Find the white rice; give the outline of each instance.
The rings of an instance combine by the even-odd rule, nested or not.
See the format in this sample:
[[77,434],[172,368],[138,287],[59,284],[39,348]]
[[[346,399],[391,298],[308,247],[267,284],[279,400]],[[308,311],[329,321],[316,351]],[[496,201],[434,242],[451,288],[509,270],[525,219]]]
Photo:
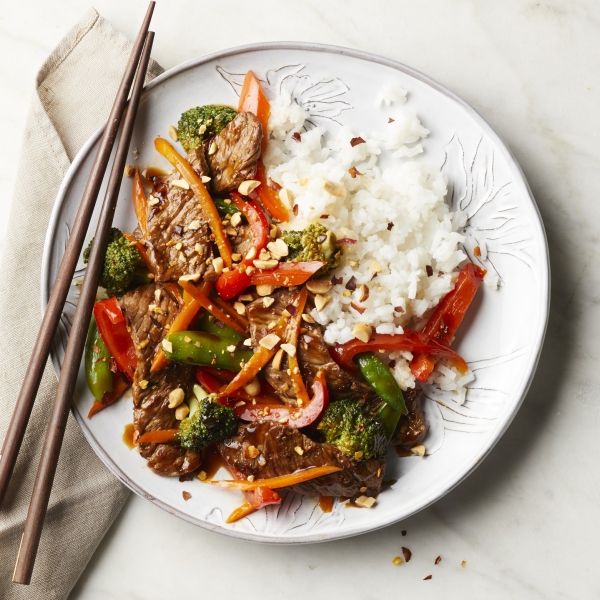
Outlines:
[[[343,277],[343,284],[334,286],[331,292],[332,300],[320,313],[313,310],[312,316],[325,328],[324,338],[328,344],[343,343],[353,339],[353,327],[360,322],[366,323],[379,333],[402,333],[405,326],[423,321],[431,309],[453,288],[460,263],[468,257],[458,246],[466,240],[458,231],[466,223],[466,215],[459,211],[451,213],[444,199],[447,191],[445,178],[438,168],[406,159],[424,151],[419,141],[429,134],[415,113],[395,107],[385,111],[394,120],[378,133],[354,132],[344,125],[325,136],[325,130],[318,126],[303,132],[304,122],[310,116],[288,96],[282,94],[271,104],[270,139],[264,158],[268,176],[286,190],[280,195],[298,206],[297,215],[281,227],[298,231],[313,222],[322,223],[334,232],[338,239],[351,239],[357,243],[342,246],[344,251],[335,277]],[[386,358],[396,361],[392,371],[402,388],[414,387],[415,383],[408,364],[406,353],[392,353]],[[444,364],[431,377],[465,399],[461,388],[464,378]],[[406,101],[406,90],[389,85],[381,94],[378,102],[388,105]],[[395,159],[391,165],[381,169],[377,161],[383,152],[390,152]],[[369,286],[369,297],[364,303],[359,303],[361,283]],[[356,279],[356,291],[346,290],[345,285],[353,275]],[[359,136],[366,141],[352,147],[350,140]],[[362,174],[353,178],[348,171],[353,166]],[[362,314],[351,307],[352,303],[365,309]],[[301,142],[291,137],[295,132],[301,133]],[[427,267],[431,267],[434,275],[428,276]]]

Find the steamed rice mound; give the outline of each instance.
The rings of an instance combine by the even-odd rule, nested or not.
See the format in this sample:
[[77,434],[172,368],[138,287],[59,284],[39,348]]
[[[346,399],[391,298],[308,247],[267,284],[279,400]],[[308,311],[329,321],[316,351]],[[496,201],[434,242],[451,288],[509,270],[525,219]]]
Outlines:
[[[385,110],[394,120],[383,131],[370,136],[343,126],[326,135],[323,127],[303,129],[309,114],[288,96],[280,95],[272,103],[269,127],[270,139],[264,158],[268,176],[282,186],[281,197],[297,207],[297,214],[282,229],[299,230],[316,221],[331,229],[342,243],[343,255],[335,276],[344,280],[342,284],[334,285],[330,293],[332,300],[320,313],[313,309],[312,315],[325,329],[325,341],[330,344],[346,342],[354,338],[353,327],[360,322],[366,323],[379,333],[403,333],[403,326],[419,324],[453,287],[460,263],[468,257],[458,246],[466,240],[458,231],[465,225],[466,215],[461,212],[451,213],[444,199],[447,191],[446,181],[440,169],[405,158],[422,152],[419,141],[429,134],[414,113],[394,108]],[[415,386],[406,358],[398,355],[394,374],[404,389]],[[377,162],[384,151],[395,157],[382,169]],[[369,299],[360,303],[361,283],[369,287]],[[351,277],[356,277],[356,290],[349,290],[345,286]],[[350,172],[352,166],[358,171],[353,178]],[[352,304],[365,309],[362,315]]]

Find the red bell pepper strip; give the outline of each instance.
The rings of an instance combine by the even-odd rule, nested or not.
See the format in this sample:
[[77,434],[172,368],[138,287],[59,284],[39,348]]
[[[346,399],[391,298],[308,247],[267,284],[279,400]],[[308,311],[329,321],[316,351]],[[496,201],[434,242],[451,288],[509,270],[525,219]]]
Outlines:
[[266,145],[268,136],[268,124],[270,113],[270,106],[268,101],[260,86],[259,82],[252,72],[253,71],[247,71],[240,94],[238,108],[238,112],[250,112],[254,114],[261,123],[263,131],[262,144],[263,152]]
[[[269,240],[269,224],[263,212],[254,201],[245,202],[237,192],[232,192],[230,196],[234,204],[245,216],[249,224],[253,239],[253,246],[255,250],[255,257],[258,257],[262,249],[266,247]],[[253,260],[244,258],[242,262],[233,270],[222,273],[216,283],[216,289],[219,294],[225,301],[233,298],[245,289],[251,284],[251,278],[247,271],[247,267],[253,267]]]
[[[256,489],[245,491],[244,494],[248,501],[233,511],[227,519],[226,523],[232,523],[245,517],[259,509],[271,504],[280,504],[282,500],[281,496],[275,491],[265,486],[261,486]],[[246,479],[240,472],[228,465],[228,469],[236,480],[242,480]]]
[[[461,271],[456,281],[454,289],[445,296],[429,319],[422,333],[446,345],[451,345],[458,328],[464,317],[487,271],[472,263],[467,263]],[[411,362],[411,371],[418,380],[425,382],[433,370],[436,362],[429,356],[425,354],[417,354]]]
[[356,371],[358,367],[353,361],[354,356],[360,353],[372,351],[374,352],[381,349],[391,351],[398,350],[412,352],[413,354],[422,353],[440,358],[446,358],[452,362],[461,373],[465,373],[468,369],[467,363],[455,352],[448,347],[424,334],[411,330],[405,330],[403,334],[373,334],[368,342],[364,342],[354,339],[344,344],[331,347],[330,354],[339,365],[350,371]]
[[207,483],[220,487],[228,489],[234,489],[243,491],[254,490],[261,487],[267,487],[271,489],[276,489],[293,486],[315,478],[327,475],[343,470],[342,468],[334,466],[321,466],[319,467],[311,467],[297,471],[293,473],[266,479],[250,481],[246,480],[215,480],[207,481]]
[[327,263],[320,261],[312,261],[308,262],[280,262],[276,268],[269,270],[257,270],[251,274],[251,285],[269,285],[290,287],[303,284],[319,269]]
[[94,305],[94,316],[101,336],[111,355],[115,359],[118,369],[132,382],[137,365],[137,358],[133,342],[130,334],[127,328],[125,318],[117,301],[116,296],[112,298],[99,302]]
[[230,241],[225,232],[222,223],[221,218],[213,201],[208,191],[198,175],[187,161],[163,138],[157,138],[155,141],[155,148],[160,153],[175,167],[182,177],[186,180],[197,199],[203,211],[207,218],[221,257],[227,267],[232,268],[232,254]]
[[143,443],[172,443],[177,441],[177,435],[180,431],[177,429],[171,429],[169,430],[155,430],[147,432],[137,438],[136,445]]
[[256,192],[262,205],[275,220],[279,222],[289,222],[289,211],[282,201],[279,196],[279,192],[272,188],[267,177],[263,163],[259,160],[257,164],[257,168],[255,178],[261,185],[256,188]]
[[312,384],[313,396],[309,403],[305,406],[298,408],[291,407],[283,405],[247,405],[239,406],[234,409],[235,414],[242,420],[247,421],[275,421],[284,423],[298,429],[311,425],[322,413],[326,409],[328,402],[328,393],[324,373],[320,370]]
[[102,397],[101,401],[97,401],[94,403],[87,416],[88,420],[96,414],[105,408],[111,405],[119,399],[122,395],[131,385],[121,377],[115,377],[115,383],[112,391],[107,393]]

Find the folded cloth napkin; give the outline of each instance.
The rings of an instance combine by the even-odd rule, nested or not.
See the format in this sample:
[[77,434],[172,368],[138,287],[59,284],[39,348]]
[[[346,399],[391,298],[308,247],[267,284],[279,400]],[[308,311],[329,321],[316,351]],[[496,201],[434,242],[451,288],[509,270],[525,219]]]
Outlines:
[[[4,438],[40,323],[40,273],[44,240],[54,200],[71,161],[85,141],[107,118],[132,47],[132,43],[90,8],[81,22],[70,31],[46,61],[37,76],[36,88],[26,126],[6,245],[0,269],[0,366],[0,440]],[[48,361],[8,494],[0,511],[0,599],[61,599],[66,598],[128,496],[128,492],[104,466],[88,445],[74,419],[69,417],[31,585],[23,586],[12,584],[12,574],[22,534],[50,410],[56,391],[56,377]],[[153,61],[149,68],[147,80],[156,77],[163,69]]]

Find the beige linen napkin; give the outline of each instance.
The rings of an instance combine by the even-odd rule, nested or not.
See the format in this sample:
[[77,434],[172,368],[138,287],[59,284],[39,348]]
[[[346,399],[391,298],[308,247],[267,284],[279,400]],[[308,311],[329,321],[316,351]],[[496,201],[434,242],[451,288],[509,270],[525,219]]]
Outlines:
[[[107,118],[131,49],[131,43],[91,8],[80,23],[67,34],[42,67],[36,79],[36,89],[26,126],[6,245],[0,269],[0,440],[4,438],[40,323],[40,277],[43,246],[50,215],[59,186],[72,160],[85,141]],[[121,509],[128,492],[104,466],[87,443],[73,418],[69,419],[32,581],[30,587],[13,585],[11,580],[51,406],[56,390],[56,376],[48,362],[9,491],[0,513],[0,599],[62,599],[67,597],[100,541]],[[155,78],[163,69],[152,61],[147,79]]]

